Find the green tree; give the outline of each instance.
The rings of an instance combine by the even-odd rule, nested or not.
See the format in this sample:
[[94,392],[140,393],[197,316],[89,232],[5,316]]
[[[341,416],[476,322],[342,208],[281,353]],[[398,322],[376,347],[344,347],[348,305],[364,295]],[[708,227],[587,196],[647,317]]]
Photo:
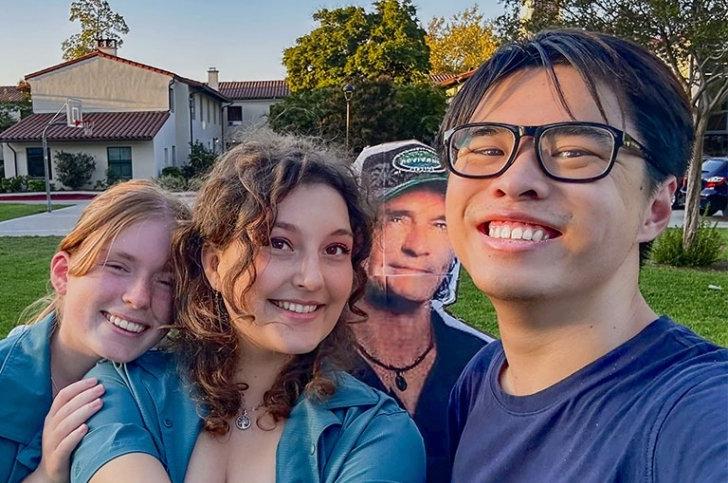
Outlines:
[[18,121],[18,114],[21,119],[31,114],[32,112],[32,104],[30,94],[30,88],[27,82],[21,80],[18,84],[18,88],[22,94],[21,100],[16,102],[0,102],[0,133]]
[[215,154],[207,149],[203,143],[199,141],[190,142],[190,152],[187,165],[183,166],[181,170],[183,176],[188,179],[195,177],[204,176],[212,167],[216,158]]
[[93,156],[85,153],[70,153],[62,151],[56,153],[55,158],[56,169],[58,176],[58,180],[64,185],[74,190],[81,188],[89,182],[95,170],[95,162]]
[[[354,153],[366,146],[385,142],[412,138],[431,143],[446,109],[446,97],[443,90],[428,83],[397,85],[387,78],[374,80],[363,80],[356,83],[351,102],[350,133],[350,148]],[[338,85],[296,92],[271,108],[269,121],[273,131],[318,136],[329,142],[344,144],[346,133],[346,103],[342,89]]]
[[296,45],[284,50],[283,61],[288,73],[288,84],[293,92],[329,86],[340,86],[353,79],[376,79],[386,75],[398,83],[406,83],[424,79],[429,71],[429,51],[425,41],[425,31],[419,27],[415,9],[410,0],[381,0],[374,3],[375,11],[368,14],[362,7],[349,6],[331,10],[321,9],[314,13],[313,18],[319,25],[309,33],[297,39]]
[[695,240],[699,224],[699,195],[701,188],[701,169],[704,137],[710,112],[722,104],[728,97],[728,5],[727,0],[602,0],[595,2],[584,0],[559,0],[548,8],[540,8],[542,2],[531,0],[530,15],[522,15],[523,0],[503,0],[506,13],[497,20],[502,35],[513,38],[550,26],[574,27],[609,33],[632,40],[644,46],[663,59],[677,76],[691,101],[696,140],[688,174],[688,186],[683,244],[687,252]]
[[476,5],[458,14],[452,16],[448,22],[444,17],[435,17],[428,23],[426,42],[430,49],[431,74],[459,74],[475,68],[491,57],[499,45],[490,23],[486,21]]
[[122,15],[117,13],[112,10],[107,0],[74,0],[70,6],[69,20],[73,22],[78,20],[81,25],[81,32],[72,35],[62,43],[63,59],[70,60],[80,57],[91,52],[95,49],[96,39],[100,38],[116,40],[119,47],[123,42],[121,35],[127,34],[129,29]]

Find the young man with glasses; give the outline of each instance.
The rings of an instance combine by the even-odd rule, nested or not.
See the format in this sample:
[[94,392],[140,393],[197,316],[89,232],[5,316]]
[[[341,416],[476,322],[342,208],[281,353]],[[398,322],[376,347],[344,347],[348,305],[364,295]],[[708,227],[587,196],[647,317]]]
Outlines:
[[504,46],[474,74],[452,103],[443,123],[443,152],[450,171],[446,203],[447,228],[457,257],[496,309],[502,340],[486,346],[469,364],[452,392],[449,413],[453,481],[728,481],[728,352],[663,316],[659,317],[645,302],[638,285],[640,259],[645,248],[668,225],[672,194],[690,156],[693,138],[689,105],[677,80],[659,59],[632,43],[607,35],[567,30],[546,32],[522,43]]

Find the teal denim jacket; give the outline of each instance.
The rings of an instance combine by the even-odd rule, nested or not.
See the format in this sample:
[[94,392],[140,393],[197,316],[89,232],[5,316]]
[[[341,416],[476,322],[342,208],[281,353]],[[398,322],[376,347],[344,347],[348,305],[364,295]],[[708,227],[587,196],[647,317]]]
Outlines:
[[[385,482],[420,483],[425,481],[425,456],[422,438],[409,415],[390,398],[342,372],[337,374],[337,391],[326,401],[316,402],[304,396],[299,399],[285,423],[276,456],[276,482],[312,482]],[[183,482],[190,457],[202,426],[202,420],[172,356],[160,351],[153,351],[126,365],[101,362],[86,375],[97,378],[106,388],[103,408],[89,420],[89,432],[74,453],[71,474],[71,482],[86,482],[107,462],[128,453],[146,453],[158,459],[165,468],[172,482]]]
[[49,316],[38,323],[18,328],[7,338],[0,341],[0,481],[12,483],[20,482],[38,467],[40,462],[42,434],[45,417],[52,403],[52,388],[50,380],[50,337],[55,324],[55,317]]

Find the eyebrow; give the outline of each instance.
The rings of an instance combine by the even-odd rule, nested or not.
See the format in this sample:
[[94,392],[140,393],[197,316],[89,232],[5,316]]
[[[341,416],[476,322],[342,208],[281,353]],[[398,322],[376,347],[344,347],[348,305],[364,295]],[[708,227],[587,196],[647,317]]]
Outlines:
[[[389,216],[404,216],[413,217],[414,214],[416,214],[416,210],[397,209],[399,210],[385,210],[385,214]],[[437,216],[431,220],[445,220],[445,215],[444,214],[441,216]]]
[[[301,232],[295,225],[289,223],[276,221],[274,224],[274,228],[275,227],[283,229],[287,231],[296,232]],[[353,238],[353,234],[350,230],[343,228],[339,228],[330,233],[328,236],[347,236]]]
[[[133,255],[127,252],[123,251],[119,251],[113,252],[109,250],[104,258],[104,264],[108,262],[111,257],[115,258],[117,257],[128,261],[132,263],[138,263],[139,259]],[[163,267],[158,271],[162,272],[173,272],[172,261],[169,257]]]

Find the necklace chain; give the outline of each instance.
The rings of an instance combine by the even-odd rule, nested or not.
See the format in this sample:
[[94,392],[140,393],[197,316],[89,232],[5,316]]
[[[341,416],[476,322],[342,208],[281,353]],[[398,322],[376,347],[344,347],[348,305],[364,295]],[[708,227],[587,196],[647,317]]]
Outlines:
[[434,347],[434,341],[431,332],[428,345],[424,351],[410,364],[405,366],[400,367],[385,363],[372,355],[359,343],[356,344],[359,351],[366,359],[378,366],[393,372],[395,373],[395,386],[401,391],[406,391],[408,384],[404,376],[405,373],[416,367],[424,360]]

